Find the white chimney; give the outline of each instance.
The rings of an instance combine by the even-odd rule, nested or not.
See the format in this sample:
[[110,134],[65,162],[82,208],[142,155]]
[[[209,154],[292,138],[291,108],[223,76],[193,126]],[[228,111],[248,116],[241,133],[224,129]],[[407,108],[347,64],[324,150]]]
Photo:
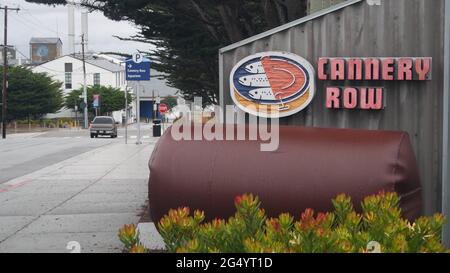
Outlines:
[[86,53],[88,50],[88,40],[89,42],[88,35],[88,12],[82,12],[81,15],[81,22],[82,34],[84,35],[85,49]]
[[75,21],[74,14],[74,10],[75,8],[73,4],[68,4],[68,46],[69,54],[74,54],[75,52],[75,24],[74,19]]

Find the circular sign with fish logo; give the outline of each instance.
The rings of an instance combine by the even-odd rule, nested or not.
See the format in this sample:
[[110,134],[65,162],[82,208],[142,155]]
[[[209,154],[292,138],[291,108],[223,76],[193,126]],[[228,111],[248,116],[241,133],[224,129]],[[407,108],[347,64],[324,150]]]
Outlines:
[[314,69],[308,61],[297,55],[285,52],[264,52],[249,56],[240,61],[231,71],[230,80],[231,97],[236,105],[245,112],[262,117],[274,118],[275,117],[286,117],[298,113],[307,107],[311,102],[315,94],[314,73]]

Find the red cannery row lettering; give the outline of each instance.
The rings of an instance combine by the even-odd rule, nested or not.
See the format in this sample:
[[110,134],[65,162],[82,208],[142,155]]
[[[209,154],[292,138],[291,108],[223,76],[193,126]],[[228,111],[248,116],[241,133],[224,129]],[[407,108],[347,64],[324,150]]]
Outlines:
[[328,87],[326,91],[326,107],[329,109],[350,109],[373,110],[382,110],[384,107],[384,89],[379,87],[374,88],[362,87],[348,87],[344,88],[336,87]]
[[420,81],[431,80],[432,62],[432,58],[428,57],[407,57],[393,58],[320,58],[318,62],[318,80],[325,80],[341,81],[350,80],[357,80],[376,81],[380,80],[387,81],[409,81],[416,80]]
[[363,69],[363,61],[360,59],[349,59],[348,62],[348,80],[362,80],[363,78],[363,73],[362,75]]

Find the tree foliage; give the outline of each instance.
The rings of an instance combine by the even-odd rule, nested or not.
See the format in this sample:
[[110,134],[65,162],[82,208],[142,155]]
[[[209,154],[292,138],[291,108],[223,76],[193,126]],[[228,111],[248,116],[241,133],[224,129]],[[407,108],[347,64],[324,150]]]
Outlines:
[[[44,73],[33,73],[30,69],[18,66],[8,68],[8,86],[7,109],[7,120],[14,120],[32,118],[39,118],[48,113],[56,113],[63,106],[62,83],[54,80],[51,77]],[[3,67],[0,67],[0,83],[3,79]]]
[[171,96],[167,97],[161,100],[161,103],[163,103],[167,105],[169,110],[175,107],[176,105],[177,107],[177,101],[176,97],[169,97]]
[[[125,107],[125,96],[123,91],[117,88],[110,87],[104,86],[88,86],[87,91],[88,112],[95,113],[95,110],[93,106],[93,95],[100,95],[100,110],[102,114],[108,114],[115,111],[123,110]],[[82,112],[83,111],[80,106],[83,99],[79,97],[81,97],[83,93],[83,88],[82,88],[71,91],[66,97],[65,100],[65,106],[70,109],[75,109],[75,105],[78,107],[78,111]],[[128,92],[128,104],[131,104],[133,99],[131,94]]]
[[[219,86],[218,67],[218,49],[222,47],[296,19],[306,14],[306,0],[144,0],[125,1],[121,0],[80,0],[81,4],[93,10],[98,10],[104,12],[105,16],[113,20],[123,20],[133,22],[141,31],[134,36],[120,39],[146,42],[155,45],[156,49],[147,52],[154,62],[153,67],[166,75],[167,80],[170,85],[180,90],[185,99],[192,100],[194,96],[201,96],[206,104],[218,103]],[[34,2],[46,4],[65,4],[65,0],[26,0],[30,2]]]

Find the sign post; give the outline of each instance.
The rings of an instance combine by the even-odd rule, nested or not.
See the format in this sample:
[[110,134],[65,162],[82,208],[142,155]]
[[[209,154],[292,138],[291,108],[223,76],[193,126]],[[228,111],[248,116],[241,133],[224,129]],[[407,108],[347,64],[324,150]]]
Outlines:
[[141,144],[140,120],[140,98],[139,81],[150,81],[150,60],[146,58],[140,53],[136,53],[131,57],[133,58],[126,61],[126,81],[134,81],[139,83],[136,86],[136,111],[137,109],[136,118],[138,132],[138,135],[136,144]]
[[159,105],[159,112],[164,115],[166,112],[167,114],[168,108],[168,106],[166,104],[162,103]]
[[125,144],[127,144],[128,140],[128,108],[128,85],[126,85],[125,90]]
[[98,109],[100,106],[100,95],[93,95],[93,107],[95,110],[95,115],[98,116]]
[[164,125],[165,121],[165,115],[168,111],[168,105],[164,103],[160,103],[159,106],[159,112],[162,116],[162,120],[161,125],[162,123],[162,129],[164,133],[165,127]]
[[142,144],[141,139],[140,121],[140,97],[139,82],[136,86],[137,102],[136,101],[137,105],[136,107],[137,115],[137,132],[138,130],[137,140],[136,144]]

